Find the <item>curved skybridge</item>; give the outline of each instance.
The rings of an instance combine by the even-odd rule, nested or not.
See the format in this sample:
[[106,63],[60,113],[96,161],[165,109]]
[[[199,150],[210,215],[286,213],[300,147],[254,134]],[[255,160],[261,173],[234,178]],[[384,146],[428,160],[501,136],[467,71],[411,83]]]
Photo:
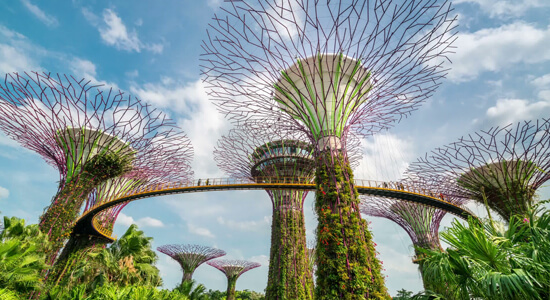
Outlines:
[[[166,184],[145,185],[122,194],[116,195],[89,208],[76,222],[73,232],[75,234],[84,234],[98,236],[113,242],[112,228],[104,228],[94,218],[102,211],[121,203],[158,196],[200,192],[238,190],[286,189],[316,190],[316,186],[310,179],[294,178],[267,178],[259,177],[254,180],[247,178],[212,178]],[[357,179],[353,182],[359,194],[368,195],[373,195],[417,203],[440,209],[464,219],[475,215],[464,207],[449,202],[445,198],[430,191],[409,185],[405,185],[399,182],[389,182]]]

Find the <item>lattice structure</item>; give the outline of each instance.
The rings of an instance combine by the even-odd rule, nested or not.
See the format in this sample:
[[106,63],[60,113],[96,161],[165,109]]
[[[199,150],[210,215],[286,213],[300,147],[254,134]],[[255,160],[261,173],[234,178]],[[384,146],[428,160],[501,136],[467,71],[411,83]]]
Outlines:
[[180,245],[172,244],[170,245],[164,245],[157,248],[158,251],[167,255],[179,263],[183,271],[182,284],[187,281],[191,281],[194,271],[202,264],[212,259],[226,255],[226,252],[222,250],[210,247],[190,244]]
[[494,210],[507,222],[512,215],[524,215],[529,208],[536,202],[535,191],[550,178],[550,119],[542,119],[535,121],[525,121],[503,127],[496,127],[460,138],[458,141],[434,150],[410,165],[407,172],[411,178],[421,178],[428,180],[440,181],[449,187],[449,195],[453,197],[469,198],[483,204],[487,201],[487,205]]
[[[60,181],[58,192],[40,220],[40,229],[49,235],[53,245],[53,251],[50,256],[51,263],[67,238],[83,203],[96,186],[110,179],[118,177],[132,170],[141,157],[156,153],[178,149],[183,152],[179,157],[188,162],[192,152],[189,142],[180,130],[175,129],[175,123],[162,113],[135,98],[102,86],[68,76],[34,73],[16,74],[7,75],[0,87],[0,129],[23,146],[38,153],[50,164],[59,169]],[[189,164],[181,171],[182,164],[166,167],[162,172],[180,172],[189,173]],[[141,167],[146,168],[153,167],[145,162]]]
[[[378,296],[387,295],[366,224],[361,219],[352,181],[353,177],[347,155],[348,147],[342,142],[351,131],[365,136],[389,127],[413,110],[436,90],[445,74],[443,62],[454,37],[450,3],[434,0],[393,2],[389,0],[360,1],[348,0],[340,1],[275,0],[254,2],[234,2],[213,19],[208,32],[208,39],[203,44],[203,71],[209,94],[221,111],[234,121],[261,127],[271,126],[303,132],[315,147],[317,166],[316,182],[320,186],[315,207],[319,216],[318,239],[319,268],[317,284],[319,297],[334,298],[346,298],[350,295]],[[323,262],[338,257],[342,260],[337,263]],[[335,266],[344,265],[347,272],[340,272]],[[351,228],[357,228],[351,236]]]
[[235,294],[236,282],[239,277],[244,273],[250,270],[262,266],[259,263],[241,260],[214,260],[206,262],[209,265],[216,268],[225,274],[228,280],[227,294],[226,299],[229,300],[235,300]]

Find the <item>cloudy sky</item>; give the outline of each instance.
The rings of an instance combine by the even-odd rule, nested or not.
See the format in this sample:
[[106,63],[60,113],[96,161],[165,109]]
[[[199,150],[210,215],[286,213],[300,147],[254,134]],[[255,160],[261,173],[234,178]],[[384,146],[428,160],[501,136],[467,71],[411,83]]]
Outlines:
[[[62,7],[57,1],[15,0],[2,2],[0,12],[0,74],[28,71],[43,71],[72,74],[119,88],[166,111],[190,136],[195,150],[194,169],[197,178],[225,177],[212,160],[212,151],[217,139],[231,127],[209,102],[201,83],[198,59],[207,24],[219,5],[223,5],[222,0],[106,1],[66,1]],[[397,178],[410,161],[436,147],[452,142],[461,136],[485,128],[550,115],[550,2],[546,0],[458,0],[453,3],[459,18],[459,33],[451,71],[441,88],[421,108],[390,131],[364,141],[364,161],[356,170],[356,178],[385,180]],[[258,261],[264,265],[242,276],[236,288],[263,291],[266,285],[270,235],[271,205],[266,193],[262,191],[234,191],[191,194],[146,199],[128,205],[119,218],[114,232],[120,236],[131,223],[135,223],[154,239],[154,247],[169,243],[194,243],[218,247],[227,251],[229,257]],[[30,223],[36,223],[44,207],[48,205],[57,188],[58,174],[37,155],[20,147],[0,133],[0,211],[5,215],[23,217]],[[402,229],[386,220],[372,219],[372,229],[386,270],[387,284],[392,294],[400,288],[416,291],[423,289],[416,267],[410,260],[413,254],[409,238]],[[226,281],[221,272],[204,264],[197,271],[194,277],[208,288],[225,290]],[[181,277],[179,266],[167,256],[159,253],[159,265],[166,288],[173,288]],[[305,204],[308,240],[313,240],[314,220],[311,194]],[[443,224],[449,224],[453,217],[446,217]],[[547,187],[542,197],[549,198]]]

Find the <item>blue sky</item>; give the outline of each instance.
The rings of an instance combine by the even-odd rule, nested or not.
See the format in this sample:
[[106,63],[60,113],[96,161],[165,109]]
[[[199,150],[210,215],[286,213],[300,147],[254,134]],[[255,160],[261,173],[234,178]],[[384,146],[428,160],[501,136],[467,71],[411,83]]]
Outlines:
[[[231,127],[209,102],[200,79],[199,58],[207,24],[219,5],[223,5],[222,0],[104,1],[66,1],[61,6],[58,1],[16,0],[2,2],[0,12],[0,74],[18,71],[43,71],[72,74],[119,88],[166,111],[189,134],[195,150],[194,169],[196,178],[225,177],[214,163],[212,151],[217,139]],[[397,178],[410,161],[434,148],[451,142],[463,135],[481,129],[527,119],[549,117],[550,107],[550,1],[544,0],[457,0],[454,6],[459,17],[459,33],[451,71],[441,87],[421,108],[391,130],[363,142],[365,154],[362,164],[355,170],[356,178],[386,180]],[[228,252],[228,257],[259,261],[263,266],[243,275],[236,288],[263,291],[266,285],[270,235],[271,205],[266,193],[261,190],[189,194],[142,200],[126,206],[116,225],[114,232],[120,236],[131,223],[136,223],[150,236],[154,237],[154,247],[169,243],[194,243],[219,247]],[[44,207],[48,205],[57,188],[58,174],[37,155],[20,147],[0,133],[0,211],[5,215],[22,217],[35,224]],[[401,288],[417,291],[423,289],[416,267],[411,261],[413,253],[409,238],[402,229],[386,220],[369,219],[388,276],[387,284],[392,294]],[[195,278],[209,288],[225,290],[226,280],[222,273],[204,264],[196,271]],[[181,277],[179,265],[159,252],[159,267],[167,288],[173,288]],[[308,239],[312,241],[315,224],[311,194],[305,204]],[[548,188],[544,189],[542,198],[549,198]],[[448,224],[453,217],[446,217],[443,224]]]

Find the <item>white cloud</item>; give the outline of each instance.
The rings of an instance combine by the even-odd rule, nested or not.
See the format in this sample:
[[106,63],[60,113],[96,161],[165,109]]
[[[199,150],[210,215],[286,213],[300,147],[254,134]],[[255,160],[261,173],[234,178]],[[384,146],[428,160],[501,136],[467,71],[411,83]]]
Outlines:
[[177,82],[171,78],[164,78],[158,83],[148,83],[141,85],[134,84],[130,88],[130,92],[135,96],[160,108],[168,108],[186,116],[178,120],[178,124],[187,134],[191,140],[194,149],[195,157],[192,165],[193,169],[201,172],[200,174],[196,173],[196,176],[200,178],[208,177],[212,178],[223,177],[223,173],[217,168],[212,156],[212,152],[218,140],[222,134],[229,130],[231,126],[216,109],[207,96],[204,86],[201,80],[190,83],[181,83]]
[[188,228],[190,233],[205,237],[210,238],[215,238],[215,237],[209,229],[197,226],[193,224],[189,223],[188,224]]
[[269,257],[266,255],[257,255],[259,256],[254,256],[249,259],[251,261],[259,263],[263,266],[261,267],[268,267],[269,265]]
[[89,9],[85,7],[84,6],[81,10],[81,12],[86,20],[92,25],[97,27],[101,21],[100,18]]
[[520,16],[524,14],[527,10],[537,8],[546,7],[550,6],[550,2],[546,0],[455,0],[453,4],[468,3],[473,3],[478,5],[484,12],[489,14],[492,17],[501,17]]
[[550,108],[550,100],[533,102],[523,99],[499,99],[495,106],[489,108],[486,113],[487,117],[497,124],[501,125],[505,125],[523,120],[529,120],[538,118],[540,116],[546,115]]
[[0,199],[7,198],[8,198],[10,193],[9,194],[9,190],[5,188],[0,186]]
[[[131,52],[135,51],[139,53],[143,49],[158,54],[162,53],[164,49],[164,45],[159,43],[143,43],[139,38],[135,29],[128,29],[120,17],[111,9],[105,9],[102,14],[103,20],[102,20],[87,8],[83,8],[81,11],[87,21],[92,25],[98,28],[101,38],[107,45],[114,46],[116,49]],[[140,27],[142,22],[138,20],[137,23]]]
[[99,29],[101,37],[108,45],[116,46],[115,47],[120,50],[140,52],[140,45],[141,43],[135,31],[128,32],[126,27],[122,20],[113,10],[109,9],[105,9],[103,13],[103,20],[107,26],[101,26]]
[[42,22],[46,25],[50,27],[55,27],[59,25],[58,21],[55,17],[48,14],[47,14],[37,6],[31,3],[30,0],[21,0],[22,4],[36,17]]
[[212,8],[215,9],[219,8],[221,6],[222,0],[207,0],[207,5]]
[[117,219],[117,223],[120,225],[126,226],[126,227],[131,225],[134,224],[139,225],[137,226],[141,228],[146,227],[154,227],[159,228],[164,226],[163,222],[157,219],[149,217],[144,217],[137,220],[134,220],[134,218],[130,216],[125,215],[124,213],[120,213]]
[[243,231],[255,231],[264,230],[263,227],[271,225],[271,216],[264,216],[262,220],[256,221],[241,221],[227,220],[222,217],[219,217],[216,219],[219,224],[224,226],[224,227],[236,230]]
[[546,74],[542,76],[534,79],[531,83],[536,87],[540,89],[549,88],[550,88],[550,74]]
[[394,135],[381,133],[373,136],[366,140],[362,140],[362,148],[363,158],[360,164],[355,171],[355,178],[360,179],[387,181],[399,180],[408,166],[409,162],[414,159],[414,149],[412,141],[401,139]]
[[473,80],[481,73],[488,71],[496,72],[505,69],[510,69],[513,64],[522,63],[531,64],[544,62],[550,60],[550,51],[547,50],[550,43],[550,28],[542,29],[536,28],[532,25],[519,22],[510,24],[495,28],[482,29],[472,33],[464,33],[458,34],[458,38],[455,44],[456,48],[456,53],[450,57],[453,62],[448,78],[453,81],[457,82]]
[[41,69],[35,59],[43,54],[44,50],[30,43],[25,36],[0,25],[0,41],[6,41],[1,43],[0,44],[0,69],[2,73],[32,71],[38,71]]

